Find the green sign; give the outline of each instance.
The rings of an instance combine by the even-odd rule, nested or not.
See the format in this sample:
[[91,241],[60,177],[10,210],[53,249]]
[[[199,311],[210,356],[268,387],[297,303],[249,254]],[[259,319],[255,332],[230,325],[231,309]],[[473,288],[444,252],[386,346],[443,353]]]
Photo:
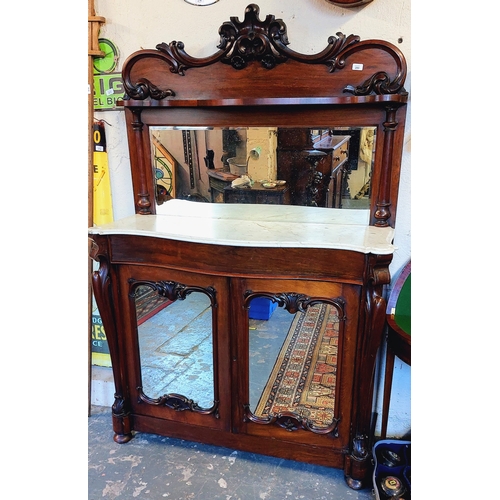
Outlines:
[[124,94],[123,83],[121,76],[121,73],[111,73],[107,74],[94,74],[94,109],[98,111],[111,110],[118,110],[123,109],[116,106],[116,101],[123,98]]

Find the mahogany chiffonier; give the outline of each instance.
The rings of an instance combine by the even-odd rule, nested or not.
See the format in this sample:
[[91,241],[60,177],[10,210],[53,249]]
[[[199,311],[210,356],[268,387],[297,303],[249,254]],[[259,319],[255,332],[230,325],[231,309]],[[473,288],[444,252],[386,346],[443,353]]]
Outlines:
[[[383,40],[362,40],[357,36],[337,33],[318,54],[303,55],[289,48],[286,23],[270,14],[261,18],[258,5],[248,5],[242,19],[232,17],[218,28],[219,43],[212,56],[197,58],[186,53],[183,42],[160,43],[156,48],[136,51],[124,62],[122,73],[126,95],[122,102],[126,120],[136,214],[107,225],[90,228],[91,255],[100,265],[93,275],[93,287],[109,345],[116,391],[111,415],[116,442],[128,442],[136,431],[175,437],[343,469],[348,484],[355,489],[370,485],[375,365],[383,334],[386,304],[383,287],[390,283],[389,265],[394,251],[393,240],[407,103],[405,58],[398,48]],[[260,156],[276,163],[279,129],[303,129],[306,135],[318,130],[360,131],[366,126],[375,131],[376,147],[370,173],[369,208],[355,209],[260,203],[211,203],[173,199],[159,205],[155,199],[155,179],[152,160],[151,131],[160,130],[171,135],[163,140],[175,157],[176,135],[189,128],[193,134],[205,132],[215,159],[222,155],[221,130],[238,130],[243,138],[265,129]],[[251,307],[261,302],[273,306],[265,319],[254,319]],[[202,190],[206,172],[200,169],[198,181]],[[297,162],[304,153],[296,150]],[[248,147],[243,139],[237,147]]]

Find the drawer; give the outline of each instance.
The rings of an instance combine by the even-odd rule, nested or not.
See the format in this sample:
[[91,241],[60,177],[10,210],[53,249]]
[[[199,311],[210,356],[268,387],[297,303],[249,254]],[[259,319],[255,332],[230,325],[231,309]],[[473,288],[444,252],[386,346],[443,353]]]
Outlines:
[[210,187],[215,189],[219,191],[223,191],[230,183],[227,182],[222,180],[210,177],[209,178],[209,183]]
[[332,171],[339,166],[347,160],[349,156],[349,139],[345,139],[345,140],[341,142],[337,148],[333,150],[332,155]]
[[250,189],[246,190],[240,189],[226,188],[224,191],[224,203],[237,203],[244,204],[255,203],[254,199],[256,195]]
[[283,192],[259,192],[256,197],[256,203],[259,204],[282,204]]

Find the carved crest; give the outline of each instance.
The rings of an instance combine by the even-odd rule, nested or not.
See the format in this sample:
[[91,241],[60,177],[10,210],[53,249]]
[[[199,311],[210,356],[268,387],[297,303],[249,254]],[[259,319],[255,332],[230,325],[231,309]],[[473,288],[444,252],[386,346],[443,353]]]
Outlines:
[[231,46],[227,55],[222,58],[222,62],[230,64],[236,69],[240,69],[246,66],[249,61],[258,60],[266,68],[272,68],[278,63],[286,61],[287,57],[280,53],[273,42],[275,40],[285,47],[288,43],[285,23],[280,19],[276,20],[274,15],[267,15],[264,21],[259,20],[259,6],[252,4],[246,8],[244,20],[240,22],[238,18],[232,17],[220,27],[219,32],[221,39],[220,48]]
[[397,75],[393,79],[385,71],[378,71],[361,85],[347,85],[343,91],[358,96],[373,94],[394,94],[404,91],[403,86],[406,76],[406,64],[403,54],[395,47],[389,43],[377,40],[361,41],[358,35],[345,35],[339,32],[329,37],[327,47],[316,54],[308,55],[290,50],[286,25],[282,19],[276,19],[274,15],[268,14],[263,21],[259,18],[260,8],[255,4],[249,4],[242,21],[233,16],[219,27],[220,42],[217,46],[218,51],[210,56],[202,58],[192,57],[186,52],[182,41],[162,42],[156,46],[156,50],[141,50],[132,55],[125,64],[123,70],[123,78],[126,95],[124,99],[133,99],[142,100],[148,98],[159,100],[177,95],[173,89],[162,90],[154,83],[145,78],[138,78],[133,82],[130,77],[131,69],[138,60],[146,58],[163,59],[169,65],[171,73],[184,76],[187,69],[204,67],[220,62],[231,66],[237,70],[243,69],[255,62],[270,70],[290,59],[306,64],[324,64],[330,73],[344,69],[346,57],[360,51],[376,48],[388,53],[397,62]]

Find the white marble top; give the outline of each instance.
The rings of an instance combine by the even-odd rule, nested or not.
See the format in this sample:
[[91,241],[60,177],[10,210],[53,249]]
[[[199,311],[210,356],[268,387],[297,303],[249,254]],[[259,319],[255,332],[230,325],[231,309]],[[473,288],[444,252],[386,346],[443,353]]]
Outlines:
[[350,250],[365,253],[390,254],[396,249],[392,244],[394,231],[391,227],[381,228],[368,225],[368,211],[362,210],[322,208],[281,205],[225,204],[196,202],[172,199],[161,206],[161,215],[134,215],[115,222],[88,229],[90,234],[110,235],[115,234],[144,236],[211,244],[221,244],[237,246],[325,248]]

